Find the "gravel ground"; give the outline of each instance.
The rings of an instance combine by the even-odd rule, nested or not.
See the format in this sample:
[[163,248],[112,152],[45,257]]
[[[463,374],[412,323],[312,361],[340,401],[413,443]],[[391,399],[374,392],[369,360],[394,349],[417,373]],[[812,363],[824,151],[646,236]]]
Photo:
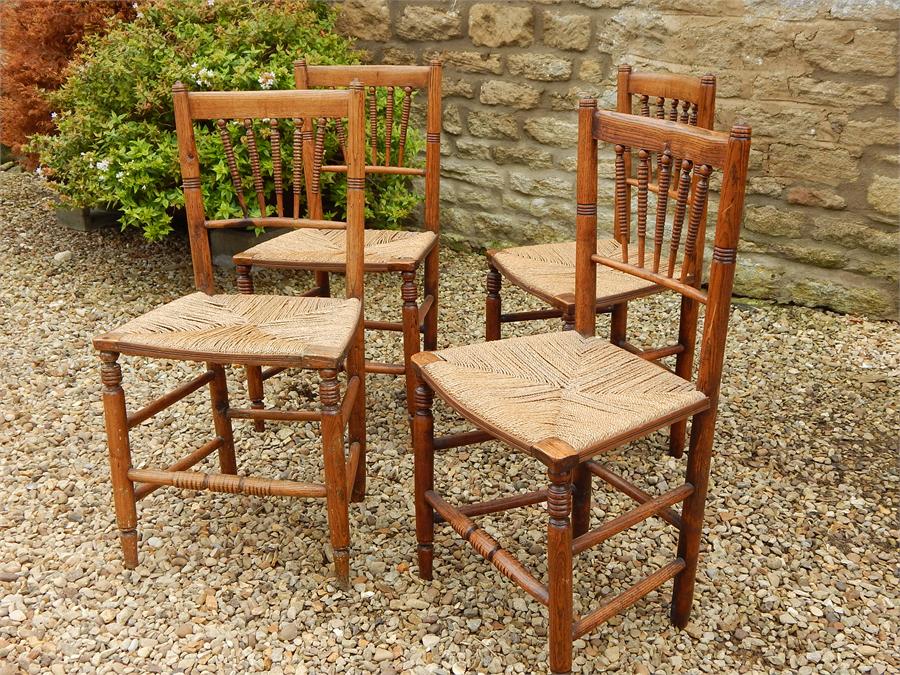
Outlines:
[[[96,357],[90,337],[192,288],[188,250],[183,235],[153,246],[132,234],[71,232],[54,223],[51,192],[31,176],[0,174],[0,308],[0,443],[3,486],[0,519],[0,673],[38,672],[533,673],[546,669],[546,612],[441,526],[437,540],[436,581],[424,584],[415,575],[411,461],[400,380],[382,376],[370,378],[370,492],[365,503],[351,507],[353,588],[342,592],[331,584],[323,503],[160,490],[140,505],[141,565],[124,571],[113,524]],[[881,673],[898,670],[897,446],[898,326],[820,311],[739,301],[734,309],[703,555],[693,621],[686,631],[674,631],[667,619],[668,588],[653,594],[577,643],[576,672]],[[576,581],[582,611],[667,558],[674,540],[665,523],[648,522],[580,558]],[[456,500],[477,499],[544,484],[538,464],[492,443],[456,451],[439,461],[441,481]],[[321,468],[313,428],[281,425],[260,436],[240,422],[236,431],[242,471],[312,480]],[[441,342],[446,345],[482,339],[482,258],[448,252],[443,256]],[[170,461],[210,437],[209,401],[198,393],[140,428],[133,438],[135,463]],[[484,519],[487,528],[541,573],[545,518],[538,507]],[[620,471],[658,492],[678,480],[680,462],[666,457],[661,434],[612,457]],[[135,405],[187,378],[197,366],[124,358],[125,390]],[[676,315],[671,298],[637,303],[632,314],[637,339],[657,340]],[[270,399],[297,405],[315,381],[303,375],[272,380]],[[368,304],[374,309],[397,307],[398,287],[393,279],[372,279]],[[261,274],[260,291],[302,289],[305,277]],[[627,502],[597,486],[595,514],[617,514]],[[398,343],[390,339],[369,344],[378,358],[396,357]],[[440,410],[438,430],[463,429],[461,421]],[[509,306],[533,306],[509,291]],[[547,322],[520,329],[533,332],[557,327]]]

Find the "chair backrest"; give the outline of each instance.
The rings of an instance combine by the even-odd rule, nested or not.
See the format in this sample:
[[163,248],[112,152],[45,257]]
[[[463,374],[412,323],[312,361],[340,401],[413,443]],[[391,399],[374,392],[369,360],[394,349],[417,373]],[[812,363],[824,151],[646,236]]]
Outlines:
[[[176,128],[195,283],[198,289],[208,294],[216,293],[209,239],[209,230],[222,228],[273,227],[347,229],[347,297],[363,298],[364,183],[365,179],[364,143],[365,137],[364,92],[361,84],[354,81],[346,91],[189,92],[183,84],[177,82],[173,88]],[[306,173],[301,165],[302,123],[303,118],[347,119],[347,201],[346,222],[299,217],[298,209]],[[231,181],[244,217],[215,220],[207,220],[202,193],[201,162],[195,135],[195,121],[214,124],[225,156]],[[243,193],[243,181],[228,121],[236,121],[243,130],[241,164],[249,163],[253,186],[260,213],[258,217],[251,214]],[[274,217],[268,215],[259,141],[255,125],[261,127],[260,140],[268,136],[271,146],[272,179],[276,201]],[[286,157],[292,157],[291,174],[294,197],[294,217],[285,217],[283,204],[285,191],[283,165]],[[282,151],[281,124],[293,125],[291,152]]]
[[[715,121],[716,77],[710,73],[699,77],[668,73],[634,72],[629,64],[619,65],[617,77],[617,112],[667,120],[711,130]],[[624,159],[627,179],[625,190],[626,198],[625,215],[630,218],[632,190],[637,181],[632,175],[632,158],[630,150],[626,148]],[[651,166],[648,185],[651,192],[658,193],[659,166],[655,172]],[[613,228],[617,239],[624,230],[617,225]],[[705,211],[702,216],[701,229],[705,229],[706,215]],[[672,187],[677,186],[677,178]],[[617,211],[615,218],[620,217]],[[702,265],[702,249],[700,253]]]
[[[442,66],[440,60],[432,60],[428,66],[376,65],[308,65],[303,58],[294,62],[295,88],[300,89],[338,89],[347,87],[351,81],[358,80],[366,89],[368,115],[367,174],[389,174],[424,176],[424,228],[434,232],[439,232],[439,205]],[[404,165],[408,157],[406,151],[413,95],[422,89],[426,94],[426,152],[424,169]],[[309,123],[306,137],[307,159],[315,173],[317,162],[322,172],[341,172],[346,170],[346,164],[322,165],[321,150],[324,144],[324,126],[317,126],[315,136]],[[312,217],[321,217],[322,210],[321,197],[317,184],[310,184]],[[341,124],[335,124],[336,132],[344,155],[345,134]],[[384,90],[384,119],[379,119],[379,88]]]
[[[729,135],[665,120],[598,110],[594,98],[580,101],[579,120],[577,190],[576,329],[584,335],[594,335],[597,262],[679,292],[686,300],[681,312],[690,311],[692,302],[706,305],[697,387],[714,400],[718,393],[747,175],[751,129],[746,125],[735,125]],[[631,231],[631,219],[626,210],[626,187],[625,155],[628,150],[638,155],[636,245],[631,246],[625,232],[619,231],[620,254],[610,258],[596,254],[597,192],[597,141],[613,144],[615,155],[615,207],[618,227]],[[705,234],[700,225],[707,206],[711,173],[721,170],[721,186],[708,291],[701,290],[697,281],[702,272],[699,267]],[[659,188],[652,225],[648,232],[648,182],[653,155],[659,157]],[[670,198],[669,186],[678,178],[674,198]]]

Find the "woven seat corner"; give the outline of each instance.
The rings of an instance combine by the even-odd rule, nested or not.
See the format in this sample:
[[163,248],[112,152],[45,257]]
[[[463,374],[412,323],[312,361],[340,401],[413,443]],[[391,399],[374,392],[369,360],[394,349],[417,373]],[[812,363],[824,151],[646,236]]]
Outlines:
[[[298,229],[261,243],[232,257],[235,264],[275,267],[282,267],[343,272],[346,265],[346,232],[342,230]],[[364,268],[366,272],[409,271],[417,268],[437,242],[437,234],[428,231],[380,230],[365,230],[364,253]]]
[[572,330],[482,343],[420,354],[413,359],[424,379],[463,416],[530,454],[539,454],[542,447],[564,448],[566,443],[577,454],[591,453],[615,447],[636,431],[649,432],[695,413],[707,405],[707,398],[694,385],[656,364],[645,360],[600,338],[585,338]]
[[[516,247],[488,252],[491,262],[510,282],[562,310],[574,311],[575,295],[575,268],[576,246],[575,241],[569,241]],[[609,306],[658,292],[663,288],[653,282],[597,264],[597,306]],[[613,239],[597,239],[597,254],[612,258],[621,257],[621,245]],[[630,256],[637,258],[636,247],[631,246]],[[668,263],[664,257],[660,263],[663,268]]]
[[361,320],[361,305],[357,299],[255,295],[209,295],[197,292],[172,301],[94,339],[94,348],[126,354],[229,364],[324,368],[337,368],[348,350],[351,339]]

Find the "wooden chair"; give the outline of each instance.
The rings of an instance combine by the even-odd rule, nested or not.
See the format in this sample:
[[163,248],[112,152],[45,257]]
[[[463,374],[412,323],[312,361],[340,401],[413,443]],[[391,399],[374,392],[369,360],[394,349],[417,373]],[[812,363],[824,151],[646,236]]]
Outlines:
[[[410,357],[421,349],[420,333],[424,333],[424,349],[435,349],[437,345],[439,201],[441,108],[441,63],[436,60],[427,66],[308,66],[304,59],[295,62],[295,84],[298,89],[346,87],[353,79],[361,82],[368,88],[369,142],[367,173],[424,176],[424,231],[372,229],[365,232],[365,273],[399,273],[401,280],[402,321],[366,320],[366,330],[402,331],[404,360],[402,364],[366,362],[366,372],[407,376]],[[253,266],[315,271],[316,287],[310,292],[325,297],[329,295],[329,273],[342,271],[344,266],[343,232],[323,230],[303,230],[286,234],[260,244],[234,256],[241,292],[253,293],[251,273]],[[427,95],[426,133],[425,169],[406,166],[406,148],[413,92],[424,88]],[[309,119],[304,147],[304,160],[311,169],[307,175],[315,176],[319,172],[345,172],[346,164],[323,165],[324,127],[319,126],[314,137]],[[263,388],[259,369],[248,371],[249,394],[254,408],[263,408]],[[322,218],[322,197],[315,181],[310,185],[309,218]],[[376,95],[379,88],[386,89],[385,121],[379,122]],[[424,298],[419,304],[416,277],[419,267],[424,267]],[[412,377],[407,377],[407,396],[410,413],[412,409]],[[339,124],[336,129],[342,147],[344,143],[344,130]],[[383,146],[378,138],[383,133]]]
[[[500,340],[502,323],[562,317],[564,331],[574,328],[575,296],[575,241],[488,250],[489,269],[486,281],[486,340]],[[677,74],[633,73],[630,66],[622,64],[617,72],[617,111],[632,114],[637,106],[638,115],[680,122],[711,130],[714,124],[716,79],[712,74],[697,78]],[[611,342],[637,353],[640,349],[626,341],[627,301],[666,291],[665,287],[609,268],[599,268],[597,282],[597,312],[611,313]],[[696,333],[696,317],[685,316],[686,323],[680,328],[677,344],[647,351],[657,356],[676,354],[676,373],[689,379],[692,370]],[[508,313],[501,312],[501,285],[504,277],[515,286],[551,305],[549,309]],[[670,436],[670,454],[680,458],[685,442],[684,425],[675,425]],[[620,241],[614,237],[597,239],[598,251],[610,255],[619,249]],[[637,184],[637,178],[633,176],[625,185],[629,212],[632,190]],[[658,193],[658,181],[649,176],[648,190]],[[626,151],[625,170],[631,175],[632,157]]]
[[[727,135],[671,122],[597,110],[595,100],[580,103],[578,144],[575,330],[495,341],[418,354],[413,359],[417,380],[414,421],[416,531],[420,577],[432,579],[433,523],[444,520],[482,556],[549,609],[550,666],[553,673],[566,673],[571,669],[573,642],[669,579],[676,578],[670,618],[678,627],[686,626],[691,608],[708,479],[750,145],[750,128],[738,125]],[[636,354],[595,336],[597,263],[682,294],[682,314],[692,315],[700,304],[706,305],[698,378],[695,384],[655,363],[653,354]],[[659,516],[679,530],[678,557],[583,617],[573,614],[572,557],[651,516]],[[465,506],[451,506],[434,487],[434,451],[492,439],[499,440],[547,465],[549,488]],[[655,496],[614,473],[594,457],[677,422],[692,419],[685,483]],[[474,522],[473,517],[546,501],[549,516],[547,546],[548,582],[543,584],[524,565]],[[620,249],[617,253],[597,252],[597,140],[615,147],[615,201]],[[712,170],[721,169],[721,189],[708,292],[697,287],[703,243],[702,225]],[[639,503],[637,507],[590,530],[591,480],[593,474]],[[435,439],[432,411],[433,391],[478,429]],[[627,150],[638,157],[636,245],[628,246]],[[661,188],[655,216],[648,225],[648,195],[654,154]],[[680,515],[671,507],[684,501]],[[678,186],[670,198],[669,185]]]
[[[100,353],[103,396],[117,523],[127,568],[137,566],[137,501],[164,485],[196,490],[326,499],[337,580],[346,586],[349,578],[349,548],[348,495],[359,501],[365,490],[365,392],[363,368],[363,308],[362,235],[364,227],[364,91],[357,82],[342,92],[304,92],[298,91],[189,93],[180,82],[173,87],[176,124],[195,283],[200,292],[179,298],[93,340]],[[265,202],[260,198],[260,216],[208,221],[201,192],[201,170],[194,129],[194,120],[217,120],[228,164],[237,166],[227,119],[239,120],[245,128],[244,141],[256,186],[262,182],[254,120],[263,120],[271,139],[276,184],[281,184],[280,120],[298,120],[310,116],[348,120],[347,182],[348,206],[346,222],[266,216]],[[210,229],[249,226],[328,227],[347,232],[347,299],[216,293],[208,236]],[[232,430],[232,419],[320,422],[323,440],[324,485],[238,475]],[[210,388],[215,435],[198,449],[165,469],[133,467],[128,431],[207,384]],[[229,405],[224,366],[231,364],[259,367],[316,369],[320,374],[318,410],[245,409]],[[118,359],[120,354],[206,363],[205,372],[132,413],[127,412]],[[188,470],[214,451],[218,451],[220,474]],[[296,161],[293,166],[294,189],[300,186],[302,170]],[[347,376],[343,392],[337,376],[343,368]],[[239,179],[235,184],[240,204],[245,204]],[[345,459],[344,430],[348,433],[349,459]]]

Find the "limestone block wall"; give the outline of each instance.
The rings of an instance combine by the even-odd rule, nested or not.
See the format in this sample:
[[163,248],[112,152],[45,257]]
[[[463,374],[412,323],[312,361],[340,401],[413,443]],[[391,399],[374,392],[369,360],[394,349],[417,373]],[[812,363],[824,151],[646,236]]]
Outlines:
[[[596,95],[605,107],[614,108],[616,66],[625,62],[637,69],[718,75],[717,129],[726,130],[738,119],[752,124],[754,134],[751,172],[736,293],[878,317],[898,317],[898,219],[900,215],[900,91],[897,74],[900,4],[893,0],[723,0],[701,4],[690,0],[538,0],[533,2],[461,0],[343,0],[339,29],[357,38],[374,63],[424,63],[437,56],[444,62],[442,220],[447,240],[475,248],[571,238],[574,230],[574,177],[577,98]],[[608,181],[600,194],[612,204]]]

